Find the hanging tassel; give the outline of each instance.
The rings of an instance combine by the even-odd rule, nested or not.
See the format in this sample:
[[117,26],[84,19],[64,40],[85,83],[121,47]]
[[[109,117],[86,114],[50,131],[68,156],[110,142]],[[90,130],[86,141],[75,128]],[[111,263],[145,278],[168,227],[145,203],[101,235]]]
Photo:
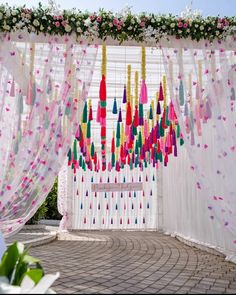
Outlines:
[[125,104],[127,101],[126,87],[126,85],[124,85],[123,96],[123,101],[121,101]]
[[140,99],[140,103],[142,104],[146,104],[148,101],[147,87],[145,81],[146,80],[142,80],[141,88]]
[[85,102],[83,112],[82,121],[83,123],[87,123],[87,102]]
[[99,94],[100,101],[106,101],[107,96],[106,95],[106,80],[105,75],[102,75],[102,79],[100,83],[100,87]]
[[120,122],[121,124],[122,120],[122,112],[120,107],[119,111],[118,122]]
[[117,106],[117,102],[115,97],[114,99],[112,112],[113,114],[117,114],[118,113]]
[[232,86],[231,91],[231,101],[235,101],[235,99],[236,101],[235,90]]
[[143,108],[143,104],[140,103],[139,106],[139,125],[142,126],[144,125],[144,115]]
[[160,81],[159,93],[158,102],[161,101],[165,100],[164,99],[164,97],[162,84]]
[[129,126],[132,124],[132,120],[131,107],[130,102],[127,103],[126,118],[126,125]]
[[93,120],[93,116],[92,105],[90,105],[89,112],[89,121],[92,121]]

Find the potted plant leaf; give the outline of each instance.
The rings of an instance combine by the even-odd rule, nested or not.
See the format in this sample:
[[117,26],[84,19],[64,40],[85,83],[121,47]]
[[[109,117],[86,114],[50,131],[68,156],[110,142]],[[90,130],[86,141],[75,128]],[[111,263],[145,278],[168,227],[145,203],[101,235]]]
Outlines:
[[27,254],[27,251],[22,243],[16,242],[9,246],[3,255],[0,264],[0,294],[41,294],[56,293],[49,288],[59,276],[59,272],[53,275],[45,275],[42,267],[39,260]]

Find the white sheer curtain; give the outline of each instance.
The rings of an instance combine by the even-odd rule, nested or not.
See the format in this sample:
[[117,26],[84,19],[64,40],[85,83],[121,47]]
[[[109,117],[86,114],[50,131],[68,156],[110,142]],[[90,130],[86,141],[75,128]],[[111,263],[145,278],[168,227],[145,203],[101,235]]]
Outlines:
[[[114,229],[156,230],[158,227],[157,207],[159,207],[157,193],[158,189],[157,182],[157,173],[154,168],[149,167],[141,171],[137,169],[132,170],[128,167],[124,168],[121,172],[112,171],[99,172],[78,170],[76,174],[76,181],[74,181],[73,170],[64,166],[59,175],[59,183],[58,198],[60,211],[64,215],[61,224],[61,229],[81,229],[88,230]],[[133,191],[97,192],[92,191],[92,184],[105,184],[128,183],[142,183],[142,189]]]
[[89,46],[85,43],[74,43],[73,39],[66,36],[60,38],[51,36],[28,34],[2,34],[0,46],[0,145],[0,229],[5,236],[11,235],[22,227],[25,222],[34,214],[47,196],[64,161],[77,129],[83,107],[83,103],[86,99],[92,76],[98,46]]
[[[178,159],[174,170],[178,173],[178,179],[172,183],[168,182],[168,171],[165,172],[164,182],[168,205],[165,206],[165,226],[167,231],[174,232],[200,242],[235,251],[236,229],[236,187],[235,176],[236,154],[236,116],[235,101],[236,79],[236,55],[234,49],[236,49],[236,41],[228,43],[222,42],[213,45],[208,42],[202,42],[197,50],[190,41],[187,46],[181,46],[181,41],[177,41],[177,46],[173,48],[163,48],[163,57],[170,93],[185,141],[185,146],[189,155]],[[186,170],[186,162],[190,166]],[[172,201],[168,199],[171,194]],[[230,238],[232,244],[228,244]],[[171,221],[170,216],[174,216]]]

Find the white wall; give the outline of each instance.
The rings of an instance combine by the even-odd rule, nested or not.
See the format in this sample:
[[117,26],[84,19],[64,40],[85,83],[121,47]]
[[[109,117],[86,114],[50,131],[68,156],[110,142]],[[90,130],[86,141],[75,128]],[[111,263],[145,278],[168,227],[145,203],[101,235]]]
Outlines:
[[[217,220],[211,220],[209,214],[206,201],[196,188],[196,184],[194,172],[190,168],[190,162],[186,149],[183,145],[179,150],[179,154],[177,158],[170,157],[170,160],[168,166],[162,168],[162,179],[163,209],[164,213],[163,220],[163,230],[168,233],[180,236],[197,243],[215,248],[219,250],[228,256],[235,254],[235,246],[233,242],[235,238],[227,229],[222,227]],[[231,257],[231,261],[235,258]]]

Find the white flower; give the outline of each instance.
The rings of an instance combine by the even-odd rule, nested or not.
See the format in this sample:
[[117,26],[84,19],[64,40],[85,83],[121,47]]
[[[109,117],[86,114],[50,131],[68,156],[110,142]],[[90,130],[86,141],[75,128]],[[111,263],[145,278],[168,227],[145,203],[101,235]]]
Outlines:
[[195,24],[195,28],[198,28],[200,26],[197,24]]
[[175,23],[171,23],[170,27],[173,28],[175,27]]
[[14,17],[13,19],[12,19],[13,24],[14,23],[18,20]]
[[35,32],[36,31],[35,27],[32,26],[31,28],[32,32]]
[[166,29],[166,26],[164,25],[163,24],[162,29]]
[[135,24],[135,21],[132,17],[131,24]]
[[10,31],[10,26],[6,24],[4,24],[3,29],[7,31]]
[[129,25],[128,30],[132,30],[132,27],[130,26]]
[[113,27],[113,24],[111,23],[109,23],[109,27]]
[[12,12],[12,16],[16,16],[17,12],[18,11],[14,10]]
[[201,32],[202,31],[204,30],[204,26],[202,24],[200,27]]
[[178,30],[178,33],[181,34],[182,34],[182,30]]
[[217,37],[220,33],[219,31],[216,31],[216,32]]
[[88,27],[90,26],[91,22],[90,18],[88,18],[84,21],[84,25]]
[[79,27],[78,26],[77,31],[78,33],[82,33],[82,29]]
[[44,26],[42,24],[40,27],[41,32],[42,31],[44,30]]
[[38,20],[36,18],[33,22],[33,25],[36,27],[38,27],[40,24]]
[[11,16],[11,12],[8,8],[6,11],[6,17],[10,17]]
[[71,21],[75,21],[75,18],[71,18]]
[[80,24],[80,21],[77,21],[76,24],[77,27],[80,26],[81,22]]
[[0,11],[0,21],[3,17],[3,15]]
[[47,19],[46,16],[43,16],[42,19],[45,20]]
[[67,33],[71,32],[72,29],[70,25],[68,24],[65,25],[65,30]]
[[48,28],[49,32],[51,29],[51,27],[49,25]]
[[187,29],[186,32],[189,33],[190,33],[190,29]]
[[26,14],[26,16],[25,16],[28,20],[29,18],[30,20],[31,16],[30,14]]

